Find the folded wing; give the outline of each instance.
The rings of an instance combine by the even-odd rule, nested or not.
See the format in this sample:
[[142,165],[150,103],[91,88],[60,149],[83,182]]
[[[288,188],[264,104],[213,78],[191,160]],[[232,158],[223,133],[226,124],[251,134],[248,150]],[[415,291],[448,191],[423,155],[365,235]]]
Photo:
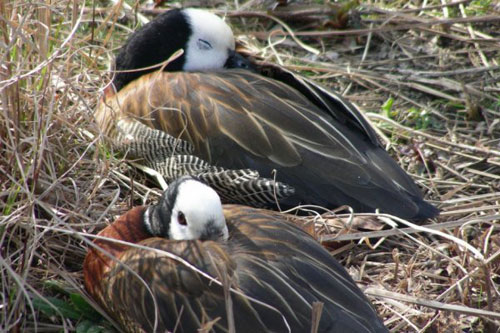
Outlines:
[[[377,208],[407,218],[423,218],[435,215],[438,210],[423,201],[420,191],[411,179],[379,145],[373,131],[359,113],[351,106],[342,104],[320,87],[311,87],[307,80],[301,83],[294,82],[315,97],[306,98],[303,94],[285,83],[244,70],[226,70],[221,72],[199,73],[172,73],[162,72],[145,75],[127,86],[98,110],[98,119],[109,119],[103,115],[112,113],[123,118],[133,118],[154,129],[162,131],[193,144],[194,154],[211,164],[228,169],[252,169],[258,171],[262,177],[273,178],[276,169],[276,179],[295,188],[295,194],[284,202],[285,206],[293,206],[302,203],[320,204],[332,208],[338,205],[347,204],[360,211],[372,211]],[[103,124],[109,120],[99,120]]]

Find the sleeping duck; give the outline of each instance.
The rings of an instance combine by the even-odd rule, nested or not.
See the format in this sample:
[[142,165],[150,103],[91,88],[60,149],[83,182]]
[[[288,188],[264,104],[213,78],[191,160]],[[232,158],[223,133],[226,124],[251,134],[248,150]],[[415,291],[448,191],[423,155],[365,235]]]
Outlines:
[[341,265],[317,242],[297,225],[288,221],[283,213],[237,205],[222,205],[219,197],[213,189],[188,175],[173,182],[156,205],[134,208],[101,231],[99,235],[113,240],[96,239],[90,248],[84,263],[85,286],[88,292],[125,332],[196,332],[201,328],[208,332],[388,332],[369,301]]
[[198,9],[173,9],[162,14],[132,34],[116,58],[116,75],[96,111],[97,123],[116,148],[159,172],[168,182],[183,175],[197,176],[216,190],[224,202],[249,204],[253,206],[286,209],[301,204],[309,204],[332,208],[347,204],[357,212],[372,212],[377,209],[407,219],[420,220],[437,216],[439,210],[423,200],[422,193],[408,174],[402,170],[381,146],[373,129],[356,107],[338,95],[277,65],[250,62],[235,51],[235,41],[230,27],[217,15]]

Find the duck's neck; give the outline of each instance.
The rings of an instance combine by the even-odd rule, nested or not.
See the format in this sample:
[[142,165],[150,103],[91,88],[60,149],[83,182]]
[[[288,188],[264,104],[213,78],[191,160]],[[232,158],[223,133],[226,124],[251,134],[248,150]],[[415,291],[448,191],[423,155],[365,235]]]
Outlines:
[[[99,248],[90,247],[84,262],[84,275],[85,285],[88,291],[94,296],[99,294],[98,290],[101,278],[110,268],[113,261],[120,258],[121,254],[131,247],[111,241],[96,239],[93,243]],[[132,243],[137,243],[152,236],[146,229],[143,223],[143,217],[146,207],[136,207],[120,217],[110,225],[101,231],[98,235],[102,237],[110,238]]]

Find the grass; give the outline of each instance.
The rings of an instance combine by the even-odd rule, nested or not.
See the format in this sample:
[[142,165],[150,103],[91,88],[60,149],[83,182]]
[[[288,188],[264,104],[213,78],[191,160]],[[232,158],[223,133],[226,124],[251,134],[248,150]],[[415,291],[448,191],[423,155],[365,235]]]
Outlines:
[[[238,10],[232,1],[213,9],[226,15],[242,41],[248,44],[258,57],[281,63],[340,92],[366,112],[399,164],[421,185],[427,199],[441,207],[442,215],[422,227],[410,225],[405,229],[379,231],[382,226],[397,219],[381,214],[337,215],[316,220],[317,237],[337,256],[374,302],[386,325],[394,332],[496,332],[500,325],[500,235],[498,222],[500,209],[500,121],[499,8],[490,1],[460,1],[446,5],[439,1],[426,1],[427,10],[422,8],[424,1],[375,2],[364,2],[348,15],[348,23],[341,20],[346,14],[331,4],[314,1],[308,14],[293,15],[303,8],[294,3],[270,11],[266,3],[242,1]],[[150,18],[157,11],[134,3],[126,10],[104,1],[89,2],[83,8],[78,1],[63,0],[48,2],[5,1],[0,3],[0,235],[0,285],[2,289],[0,305],[0,331],[60,331],[103,332],[112,330],[112,324],[96,313],[82,286],[82,264],[88,243],[82,234],[94,234],[133,205],[152,202],[160,192],[154,182],[116,156],[102,141],[92,117],[93,110],[110,78],[106,68],[118,46],[143,17]],[[294,33],[295,38],[268,34],[275,28]],[[331,28],[348,24],[341,30]]]

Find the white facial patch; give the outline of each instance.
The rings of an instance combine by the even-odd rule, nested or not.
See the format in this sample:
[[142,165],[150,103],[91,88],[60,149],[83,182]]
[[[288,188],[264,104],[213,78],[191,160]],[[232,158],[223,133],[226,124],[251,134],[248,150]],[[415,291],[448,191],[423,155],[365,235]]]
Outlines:
[[[172,211],[169,235],[170,239],[181,240],[199,239],[209,231],[213,233],[222,235],[223,239],[228,239],[228,231],[222,208],[222,204],[218,195],[212,188],[198,181],[189,179],[183,182],[179,186],[177,196]],[[181,211],[184,216],[186,223],[185,225],[179,223],[179,214]]]
[[192,33],[186,46],[185,55],[186,60],[184,65],[183,70],[188,71],[213,70],[222,68],[227,60],[229,51],[235,49],[235,43],[233,34],[231,29],[220,17],[206,11],[197,9],[185,9],[184,12],[192,29]]

